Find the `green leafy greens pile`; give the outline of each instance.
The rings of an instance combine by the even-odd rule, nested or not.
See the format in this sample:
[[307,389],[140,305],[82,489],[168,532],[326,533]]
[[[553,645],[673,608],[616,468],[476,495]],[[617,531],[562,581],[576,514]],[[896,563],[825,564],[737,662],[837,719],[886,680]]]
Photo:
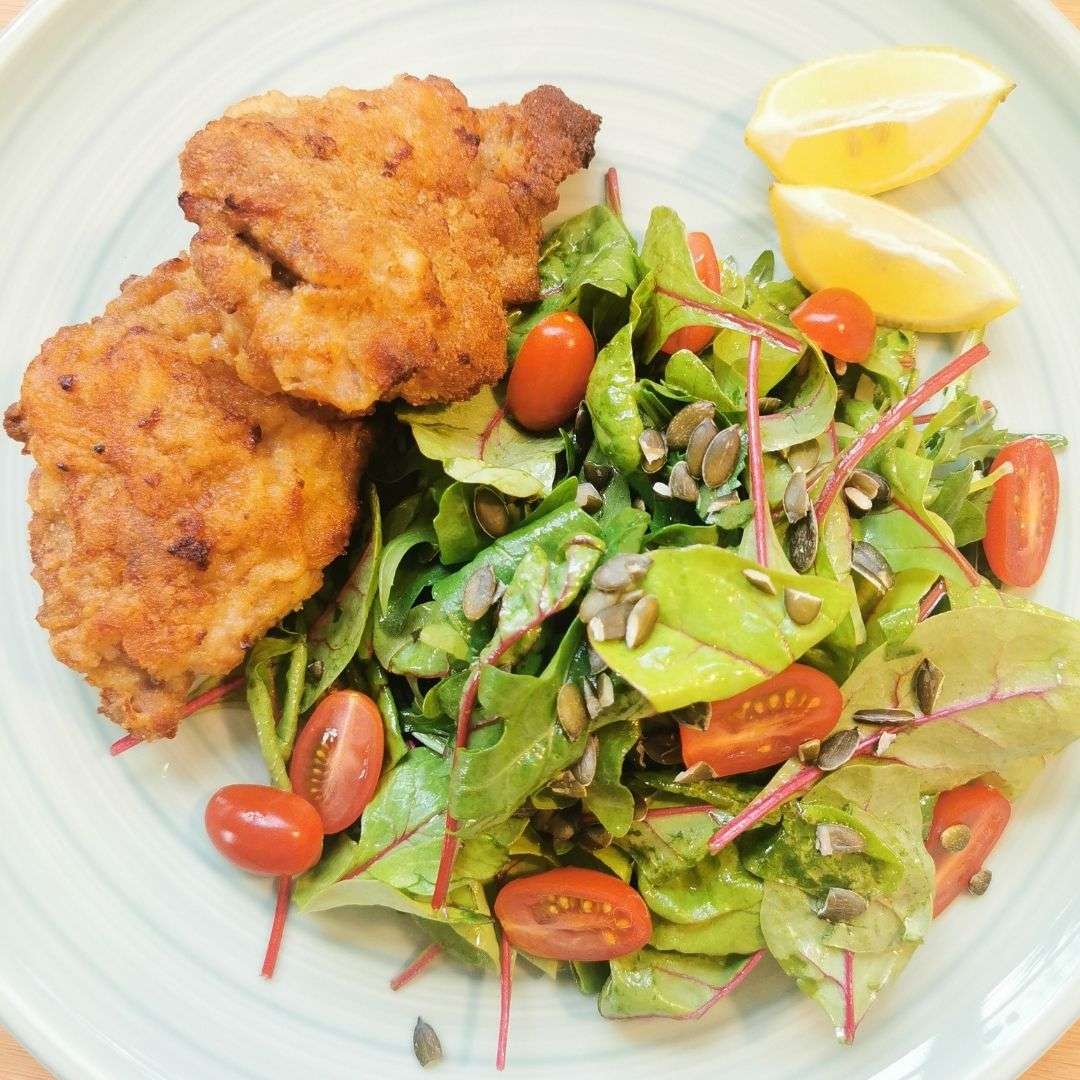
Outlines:
[[[653,915],[650,945],[610,963],[572,963],[567,970],[607,1017],[699,1017],[767,952],[826,1011],[843,1039],[928,934],[935,873],[923,839],[936,793],[984,775],[1012,793],[1080,732],[1080,623],[998,591],[980,555],[996,452],[1018,437],[996,426],[994,409],[956,380],[933,415],[904,419],[871,445],[840,497],[814,507],[839,458],[919,385],[916,338],[902,329],[881,329],[865,364],[833,367],[788,319],[807,294],[796,280],[776,280],[770,251],[743,274],[727,260],[719,294],[697,280],[682,221],[671,209],[656,208],[639,247],[615,212],[599,205],[558,227],[542,249],[542,302],[511,317],[511,357],[542,316],[570,308],[590,325],[599,349],[582,410],[568,428],[541,438],[515,426],[497,386],[452,406],[399,409],[384,420],[356,541],[321,593],[250,653],[247,692],[272,777],[281,779],[301,719],[331,687],[361,688],[377,701],[385,725],[387,760],[374,802],[295,889],[302,910],[378,905],[409,914],[446,953],[476,967],[497,968],[500,944],[490,902],[506,880],[559,865],[593,868],[635,884]],[[683,766],[677,723],[703,723],[700,703],[733,696],[780,672],[799,659],[842,683],[845,706],[838,730],[853,729],[846,761],[829,770],[793,760],[774,770],[724,779]],[[706,324],[718,331],[705,353],[661,351],[673,331]],[[686,428],[689,417],[727,435],[705,468]],[[820,853],[819,825],[855,830],[859,850]],[[908,709],[912,721],[892,729],[857,723],[860,710]],[[917,667],[928,658],[942,677],[928,709],[915,688]],[[837,919],[828,899],[849,892],[863,899],[862,910]],[[760,426],[760,460],[748,451],[748,407]],[[656,598],[630,629],[626,620],[641,594]],[[764,480],[756,517],[750,476],[756,464]],[[754,338],[756,389],[748,404],[748,364]],[[604,566],[622,590],[591,585]],[[536,966],[554,976],[559,964],[536,958]]]

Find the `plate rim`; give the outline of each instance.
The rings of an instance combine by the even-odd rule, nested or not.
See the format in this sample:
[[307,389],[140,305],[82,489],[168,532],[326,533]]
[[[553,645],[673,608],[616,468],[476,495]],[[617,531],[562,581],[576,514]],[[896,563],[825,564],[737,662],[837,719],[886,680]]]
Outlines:
[[[1029,1027],[1023,1038],[986,1057],[971,1074],[971,1080],[1013,1080],[1042,1057],[1080,1018],[1080,997],[1066,991],[1080,989],[1080,977],[1075,977],[1060,985],[1051,1006]],[[57,1040],[55,1030],[23,1005],[11,984],[0,979],[0,1023],[21,1047],[58,1078],[89,1077],[111,1080],[68,1040]],[[25,51],[33,47],[37,38],[64,12],[84,7],[95,20],[102,14],[91,0],[31,0],[0,33],[0,75]],[[1052,0],[999,0],[1001,6],[1030,20],[1034,30],[1048,39],[1048,44],[1066,54],[1070,67],[1080,72],[1080,26],[1074,25]],[[152,1064],[143,1061],[138,1064],[146,1076],[162,1076]],[[114,0],[114,6],[129,6],[132,0]],[[954,0],[962,8],[972,7],[966,0]],[[121,1046],[115,1046],[118,1057],[126,1054]]]

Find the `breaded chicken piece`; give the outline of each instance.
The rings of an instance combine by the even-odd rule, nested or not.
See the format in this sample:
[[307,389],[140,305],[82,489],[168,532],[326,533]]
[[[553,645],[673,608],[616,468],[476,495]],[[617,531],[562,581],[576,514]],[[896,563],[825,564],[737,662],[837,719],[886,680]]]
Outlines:
[[162,265],[145,277],[129,279],[99,319],[63,329],[46,342],[24,376],[21,399],[6,411],[5,428],[36,459],[29,489],[33,572],[44,593],[38,620],[49,632],[54,654],[101,690],[101,712],[147,739],[174,734],[190,689],[197,679],[227,674],[243,660],[246,648],[321,586],[322,570],[347,544],[356,509],[357,480],[367,442],[361,424],[321,414],[316,407],[253,390],[236,378],[219,317],[183,256]]
[[537,299],[541,218],[558,205],[557,185],[591,160],[599,118],[548,85],[527,93],[519,104],[474,110],[453,84],[443,79],[400,76],[387,88],[369,92],[337,88],[321,97],[294,98],[275,91],[240,103],[191,138],[181,156],[183,213],[199,227],[191,247],[193,266],[214,301],[225,312],[240,377],[253,386],[329,403],[349,414],[365,414],[379,401],[402,397],[413,404],[463,399],[502,376],[506,365],[505,305]]

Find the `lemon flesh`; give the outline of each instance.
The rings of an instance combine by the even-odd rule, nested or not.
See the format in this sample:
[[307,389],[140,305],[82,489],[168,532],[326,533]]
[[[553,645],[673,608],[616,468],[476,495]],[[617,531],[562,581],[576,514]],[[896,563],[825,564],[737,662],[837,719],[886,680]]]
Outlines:
[[785,261],[798,279],[812,290],[836,286],[845,287],[863,296],[881,323],[932,332],[955,332],[980,327],[1014,307],[1020,300],[1011,281],[994,263],[955,238],[911,214],[880,200],[836,188],[774,184],[770,192],[770,203]]
[[1014,86],[1008,78],[971,54],[945,48],[897,47],[840,56],[802,66],[777,79],[764,90],[745,133],[747,145],[762,158],[779,181],[825,185],[871,194],[886,191],[931,175],[957,157],[970,144]]

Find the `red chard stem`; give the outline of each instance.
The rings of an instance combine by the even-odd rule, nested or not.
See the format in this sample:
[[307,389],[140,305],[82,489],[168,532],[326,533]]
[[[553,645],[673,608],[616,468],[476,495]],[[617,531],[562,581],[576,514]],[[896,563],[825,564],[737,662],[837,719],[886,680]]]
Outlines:
[[418,976],[432,964],[441,955],[443,950],[441,945],[434,943],[420,953],[418,957],[390,981],[390,987],[392,991],[398,991]]
[[503,931],[500,946],[500,1009],[496,1063],[496,1069],[501,1072],[505,1069],[509,1028],[513,967],[513,952],[508,938]]
[[269,979],[273,977],[280,951],[293,888],[293,878],[286,876],[280,876],[277,881],[277,896],[273,921],[270,935],[261,971],[262,978]]

